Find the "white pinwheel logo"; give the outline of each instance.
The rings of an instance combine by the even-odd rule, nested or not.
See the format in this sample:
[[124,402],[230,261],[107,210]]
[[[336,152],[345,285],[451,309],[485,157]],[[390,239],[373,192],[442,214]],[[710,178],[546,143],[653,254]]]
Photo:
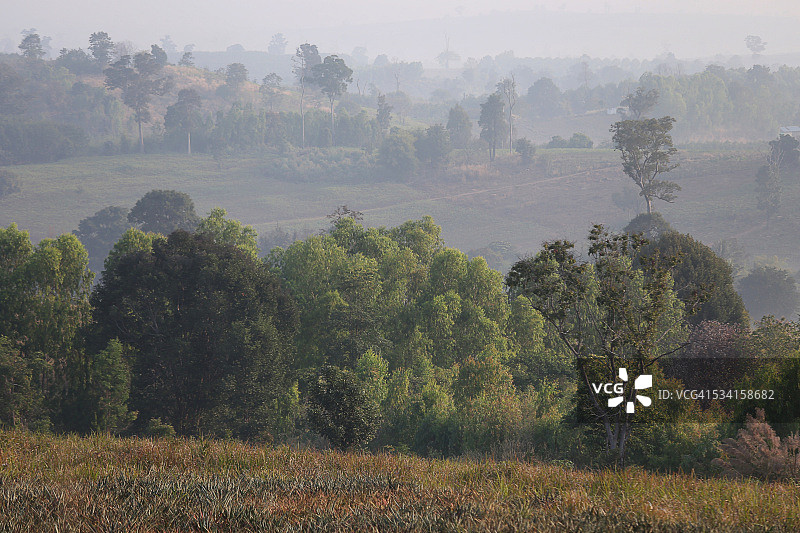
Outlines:
[[[637,391],[647,389],[652,387],[652,375],[639,375],[634,382],[634,389]],[[608,407],[612,408],[620,405],[624,400],[624,396],[622,395],[608,399]],[[651,405],[652,401],[649,397],[637,394],[636,398],[642,405],[646,407]],[[626,368],[619,368],[619,377],[623,382],[627,382],[629,378],[628,373]],[[635,413],[635,405],[633,401],[628,401],[626,404],[626,413]]]

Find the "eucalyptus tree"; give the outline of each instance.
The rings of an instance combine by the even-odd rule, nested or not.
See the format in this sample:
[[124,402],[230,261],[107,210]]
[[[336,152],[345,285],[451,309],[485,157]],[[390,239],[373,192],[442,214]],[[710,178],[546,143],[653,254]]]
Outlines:
[[151,97],[157,95],[164,95],[172,89],[172,79],[164,75],[163,66],[155,56],[148,52],[139,52],[132,58],[128,55],[123,56],[103,71],[106,77],[105,84],[109,89],[118,89],[122,91],[123,102],[133,110],[139,133],[140,151],[144,152],[144,144],[142,124],[149,122],[152,118],[149,105]]
[[322,62],[317,46],[307,43],[303,43],[297,48],[295,54],[292,59],[294,73],[298,84],[300,97],[299,102],[299,108],[301,119],[301,146],[305,148],[305,97],[307,88],[313,77],[312,72],[312,68],[316,65]]
[[313,81],[328,98],[330,105],[331,134],[335,144],[334,100],[339,97],[347,90],[347,84],[352,82],[352,78],[353,70],[346,65],[344,60],[336,55],[326,56],[321,63],[317,64],[312,67],[312,75]]

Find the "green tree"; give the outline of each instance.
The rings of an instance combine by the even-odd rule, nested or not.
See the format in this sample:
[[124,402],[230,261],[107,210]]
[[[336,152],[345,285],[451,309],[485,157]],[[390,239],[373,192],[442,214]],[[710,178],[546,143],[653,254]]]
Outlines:
[[186,133],[187,139],[187,153],[191,155],[191,132],[196,126],[198,121],[197,112],[201,104],[201,100],[197,91],[191,88],[179,90],[178,99],[176,103],[168,107],[164,119],[165,127],[168,131],[172,130],[175,131],[180,130]]
[[347,90],[347,84],[352,82],[352,75],[353,71],[345,64],[344,60],[335,55],[325,56],[325,58],[322,62],[313,66],[311,70],[312,80],[329,99],[330,107],[331,131],[335,145],[334,100],[339,97]]
[[118,89],[122,91],[123,102],[133,110],[139,131],[140,151],[144,152],[144,141],[142,124],[150,122],[151,118],[149,103],[152,96],[166,94],[172,88],[172,79],[163,75],[163,67],[151,53],[141,52],[132,57],[125,55],[103,71],[106,77],[105,84],[109,89]]
[[135,349],[132,366],[131,407],[139,413],[140,425],[158,416],[183,434],[233,435],[242,438],[267,438],[285,415],[285,407],[291,395],[292,341],[297,323],[295,305],[267,265],[232,245],[215,242],[207,236],[176,231],[166,239],[154,239],[151,249],[122,255],[110,263],[92,298],[97,326],[92,338],[95,345],[104,347],[113,337]]
[[526,98],[530,105],[535,115],[544,118],[550,118],[562,115],[565,113],[563,98],[561,91],[550,78],[540,78],[528,89]]
[[89,427],[85,428],[95,431],[119,432],[125,429],[135,420],[137,413],[129,411],[128,407],[131,380],[130,369],[126,360],[123,346],[118,340],[112,339],[105,348],[89,358],[88,378],[85,391],[84,416],[90,415]]
[[151,44],[151,49],[150,53],[153,57],[157,64],[164,68],[168,63],[168,58],[167,54],[164,49],[154,43],[152,46]]
[[454,107],[449,110],[447,123],[446,127],[453,145],[457,148],[466,148],[472,139],[472,121],[464,109],[458,103]]
[[188,194],[172,190],[152,190],[143,196],[128,213],[128,221],[145,232],[155,232],[166,236],[177,229],[194,230],[198,222],[198,217],[195,212],[193,202]]
[[283,80],[281,76],[273,72],[263,78],[259,91],[267,102],[269,106],[270,112],[274,112],[274,107],[282,95],[282,89],[281,84]]
[[103,68],[111,62],[112,55],[114,48],[114,44],[106,32],[101,31],[99,32],[92,33],[89,39],[89,49],[96,62]]
[[752,53],[754,58],[757,58],[765,49],[767,43],[763,41],[761,37],[753,35],[748,35],[745,39],[746,46]]
[[0,424],[14,424],[32,428],[46,429],[59,419],[62,402],[70,389],[78,385],[78,377],[71,371],[82,364],[82,353],[78,331],[88,323],[90,310],[88,297],[94,275],[87,269],[87,253],[74,235],[63,235],[55,239],[43,239],[35,247],[31,242],[27,232],[21,231],[13,224],[7,228],[0,228],[0,307],[0,337],[5,337],[11,344],[0,348],[0,386],[7,387],[0,394],[10,398],[11,406],[5,420],[0,420]]
[[188,67],[194,67],[195,65],[194,59],[192,51],[185,51],[181,57],[178,63],[179,66]]
[[399,179],[405,179],[412,175],[417,165],[418,161],[415,154],[414,141],[409,133],[402,131],[398,131],[387,136],[382,142],[379,148],[378,157],[378,163],[392,178]]
[[346,449],[367,443],[376,433],[379,412],[374,403],[370,401],[368,392],[352,372],[328,365],[323,367],[317,376],[310,383],[308,389],[308,418],[312,428],[325,437],[336,447]]
[[589,149],[593,147],[593,142],[587,135],[577,132],[573,134],[568,143],[569,148],[587,148]]
[[645,198],[647,205],[647,213],[652,215],[652,202],[655,198],[672,203],[675,199],[675,192],[680,190],[680,186],[672,182],[658,179],[661,174],[668,172],[679,165],[670,163],[670,157],[678,151],[673,146],[670,132],[676,119],[666,116],[659,119],[633,120],[626,120],[614,123],[611,128],[615,149],[620,150],[625,174],[629,176],[640,189],[640,195]]
[[[652,372],[655,361],[680,347],[685,336],[683,305],[673,291],[670,269],[675,263],[675,259],[644,257],[639,254],[647,242],[638,236],[608,234],[601,226],[594,226],[590,233],[589,262],[580,262],[576,259],[571,241],[547,242],[536,256],[516,262],[505,279],[512,296],[525,295],[560,340],[560,344],[575,360],[581,385],[579,394],[602,427],[607,452],[624,461],[626,444],[631,433],[631,415],[625,410],[625,401],[634,401],[635,391],[629,382],[625,389],[621,406],[611,407],[596,393],[589,383],[615,381],[618,368],[625,368],[636,376]],[[638,267],[633,263],[638,256]]]
[[652,241],[657,240],[661,235],[674,230],[659,212],[654,212],[650,214],[642,213],[633,218],[625,227],[623,231],[629,234],[641,234],[646,238]]
[[774,162],[780,170],[790,172],[796,176],[800,170],[800,142],[791,135],[781,134],[778,139],[769,142],[770,150],[770,160]]
[[716,255],[709,247],[694,239],[691,235],[671,231],[663,234],[651,245],[647,247],[645,253],[649,254],[656,252],[665,257],[679,257],[680,261],[673,269],[674,289],[677,295],[687,306],[688,322],[696,326],[704,321],[713,321],[736,324],[746,329],[749,324],[749,318],[742,299],[734,288],[732,270],[728,262]]
[[22,40],[18,47],[22,52],[23,57],[30,59],[39,60],[43,58],[45,54],[40,36],[36,33],[28,33]]
[[788,271],[770,266],[762,266],[754,269],[746,276],[739,281],[739,291],[752,318],[757,320],[766,315],[774,315],[780,317],[791,317],[795,314],[800,303],[800,296],[795,279]]
[[272,55],[284,55],[288,42],[282,33],[275,33],[272,37],[268,46],[268,53]]
[[452,149],[448,132],[441,124],[437,124],[428,127],[423,136],[416,140],[414,144],[417,158],[434,168],[438,168],[445,164]]
[[386,102],[386,96],[383,94],[379,94],[377,101],[377,109],[376,120],[380,129],[381,135],[383,135],[389,131],[391,120],[391,112],[393,107]]
[[116,206],[109,206],[97,211],[93,216],[80,220],[78,229],[73,232],[78,238],[87,250],[89,258],[89,267],[93,272],[98,273],[102,271],[105,258],[114,245],[131,225],[128,221],[128,209]]
[[503,101],[499,95],[495,93],[489,96],[486,102],[481,105],[481,114],[478,122],[481,129],[480,138],[486,141],[489,146],[489,151],[490,161],[494,161],[498,142],[501,142],[503,132],[505,124],[503,115],[504,107]]
[[200,220],[195,232],[196,234],[211,237],[215,243],[222,244],[234,245],[254,259],[258,259],[259,255],[259,251],[257,239],[257,232],[249,225],[242,225],[241,221],[230,219],[225,219],[226,213],[225,209],[217,207],[213,209],[207,217]]
[[305,96],[307,88],[313,78],[312,72],[312,68],[322,62],[316,45],[312,45],[308,43],[302,43],[296,50],[295,54],[292,58],[293,68],[293,72],[296,78],[300,94],[299,105],[299,109],[301,120],[301,147],[305,148]]
[[652,89],[645,91],[644,87],[638,87],[635,92],[627,94],[620,103],[621,106],[626,106],[630,115],[636,120],[640,120],[651,110],[655,107],[658,102],[659,97],[659,93],[658,89]]
[[234,90],[239,88],[248,81],[249,72],[243,63],[233,63],[228,65],[225,69],[226,84]]

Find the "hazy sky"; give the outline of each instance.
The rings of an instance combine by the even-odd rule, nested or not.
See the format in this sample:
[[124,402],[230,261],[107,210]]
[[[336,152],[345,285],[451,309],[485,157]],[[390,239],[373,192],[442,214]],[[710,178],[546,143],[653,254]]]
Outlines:
[[[100,30],[108,32],[114,40],[130,40],[142,48],[169,34],[179,47],[192,42],[200,50],[222,50],[237,42],[249,50],[265,50],[271,34],[283,32],[292,47],[307,40],[330,52],[350,52],[354,46],[366,46],[371,57],[381,52],[404,59],[431,60],[427,57],[412,57],[419,52],[413,45],[419,36],[401,34],[410,25],[393,25],[398,33],[391,39],[380,39],[387,24],[412,20],[439,19],[436,27],[428,26],[435,35],[435,42],[440,42],[450,26],[457,36],[459,20],[499,11],[549,11],[565,13],[671,13],[740,15],[730,19],[732,37],[729,42],[719,42],[715,53],[744,53],[741,32],[760,34],[770,45],[767,52],[800,52],[800,42],[779,26],[800,26],[800,0],[676,0],[664,1],[642,0],[580,0],[558,1],[505,0],[501,2],[481,0],[411,0],[399,1],[365,0],[306,0],[299,2],[252,0],[147,0],[127,1],[91,0],[38,0],[34,2],[14,2],[2,0],[5,4],[0,17],[0,39],[6,39],[0,49],[17,45],[22,29],[35,27],[40,34],[52,37],[52,47],[57,50],[63,47],[86,47],[89,33]],[[601,32],[591,41],[581,41],[584,31],[577,29],[577,35],[564,35],[563,42],[550,38],[546,48],[534,35],[513,35],[514,39],[503,42],[502,28],[486,28],[487,35],[475,39],[476,44],[496,43],[495,49],[482,51],[470,49],[470,35],[464,34],[454,45],[464,56],[490,54],[513,48],[518,56],[543,54],[554,55],[589,53],[593,55],[650,55],[672,47],[680,57],[686,55],[679,45],[692,35],[682,36],[679,26],[652,33],[653,39],[638,48],[625,48],[624,36],[614,34],[603,37]],[[359,42],[358,25],[383,25],[375,30],[378,42]],[[706,44],[699,42],[685,49],[704,56],[712,52],[713,42],[708,42],[709,50],[701,49]],[[759,22],[747,27],[748,17],[767,15]],[[776,33],[774,39],[770,35],[774,25]],[[656,16],[651,24],[658,24]]]

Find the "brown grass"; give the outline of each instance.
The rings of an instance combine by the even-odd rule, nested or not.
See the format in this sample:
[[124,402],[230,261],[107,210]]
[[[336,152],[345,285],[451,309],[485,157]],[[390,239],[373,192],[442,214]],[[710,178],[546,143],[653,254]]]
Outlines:
[[87,438],[46,436],[16,431],[0,433],[0,531],[517,531],[797,531],[800,527],[800,489],[796,485],[751,481],[703,480],[687,475],[658,475],[635,469],[595,472],[571,470],[558,466],[517,462],[431,460],[398,455],[325,452],[278,447],[260,447],[231,441],[122,439],[99,435]]

